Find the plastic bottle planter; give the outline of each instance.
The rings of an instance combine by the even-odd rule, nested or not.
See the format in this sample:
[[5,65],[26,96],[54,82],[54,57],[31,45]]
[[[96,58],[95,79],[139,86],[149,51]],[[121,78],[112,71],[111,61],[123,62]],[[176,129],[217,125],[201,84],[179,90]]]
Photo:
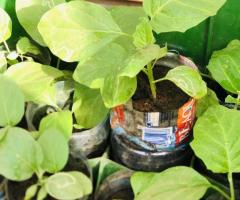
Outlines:
[[[105,151],[107,144],[110,129],[109,120],[110,119],[107,119],[97,126],[91,129],[85,130],[76,130],[75,128],[72,136],[69,142],[70,148],[70,152],[77,155],[79,152],[83,152],[86,157],[91,158],[101,156],[104,151]],[[43,106],[30,103],[29,103],[26,110],[26,114],[25,114],[28,127],[28,128],[31,132],[36,130],[36,126],[38,126],[41,119],[43,117],[47,114],[48,106]]]
[[111,175],[104,180],[95,194],[94,200],[106,200],[119,199],[130,200],[134,199],[134,195],[132,190],[130,182],[130,178],[133,172],[132,172],[129,170],[121,170]]
[[[68,162],[64,169],[61,171],[78,171],[82,172],[86,175],[93,181],[92,172],[89,166],[88,166],[86,157],[81,154],[75,155],[70,154]],[[8,181],[6,194],[7,193],[8,200],[23,200],[24,198],[25,192],[28,187],[35,183],[37,183],[36,182],[34,177],[24,182],[18,182]],[[87,200],[92,198],[90,196],[86,196],[78,200]],[[49,200],[56,200],[53,198],[48,196],[46,199]]]
[[[134,109],[131,101],[124,105],[117,107],[112,110],[110,120],[111,118],[112,135],[111,140],[113,155],[114,159],[132,169],[146,171],[160,171],[172,166],[189,164],[192,155],[192,151],[187,142],[191,139],[191,131],[194,123],[196,103],[194,99],[191,98],[182,106],[178,109],[165,112],[140,112]],[[173,68],[180,65],[186,65],[190,67],[196,68],[196,65],[190,60],[182,56],[174,54],[169,54],[168,56],[160,60],[157,64],[161,65],[161,66]]]

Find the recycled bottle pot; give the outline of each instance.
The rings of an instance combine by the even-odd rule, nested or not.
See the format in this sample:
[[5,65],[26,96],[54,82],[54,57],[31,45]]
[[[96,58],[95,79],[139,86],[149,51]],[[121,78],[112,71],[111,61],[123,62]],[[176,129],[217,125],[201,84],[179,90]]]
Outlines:
[[[26,181],[20,182],[8,181],[7,185],[7,189],[6,194],[8,200],[23,200],[24,198],[25,192],[29,186],[36,183],[36,177],[34,177]],[[86,157],[82,154],[78,153],[80,154],[74,155],[70,154],[68,162],[64,169],[61,171],[79,171],[83,173],[88,176],[91,180],[93,180],[92,173],[90,168],[88,165]],[[85,196],[82,198],[77,200],[86,200],[91,199],[91,195],[87,196]],[[55,200],[55,198],[48,196],[47,196],[46,200]],[[35,200],[36,200],[36,197],[32,199]]]
[[[133,170],[150,171],[161,171],[169,167],[180,165],[189,165],[192,155],[192,150],[188,144],[192,136],[191,132],[195,121],[196,101],[188,96],[188,100],[177,109],[172,110],[148,112],[142,112],[134,108],[133,104],[135,100],[133,99],[124,105],[119,106],[113,109],[110,116],[110,121],[112,130],[111,141],[112,157],[118,162]],[[157,66],[169,68],[168,70],[177,66],[184,65],[197,69],[196,65],[190,60],[180,55],[170,53],[165,57],[157,62]],[[175,88],[178,86],[172,86]]]
[[[107,146],[109,133],[110,131],[109,119],[107,117],[102,123],[95,127],[91,129],[81,130],[73,129],[73,133],[71,138],[69,142],[70,150],[72,153],[76,154],[79,152],[83,152],[86,157],[91,158],[101,156],[105,150]],[[30,103],[27,106],[26,110],[26,114],[25,114],[28,127],[29,131],[34,131],[37,129],[36,126],[39,126],[39,123],[43,117],[47,115],[47,111],[50,107],[45,105],[43,106]]]
[[101,184],[96,192],[94,196],[94,200],[111,200],[116,199],[133,200],[134,198],[134,196],[133,191],[131,187],[130,178],[133,172],[129,170],[121,170],[119,171],[114,173],[106,178]]

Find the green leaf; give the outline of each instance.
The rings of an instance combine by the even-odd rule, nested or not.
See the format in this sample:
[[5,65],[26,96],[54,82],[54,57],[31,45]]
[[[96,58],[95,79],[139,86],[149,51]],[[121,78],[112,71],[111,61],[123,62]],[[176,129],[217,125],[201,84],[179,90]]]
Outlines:
[[[131,181],[131,185],[134,193],[134,196],[138,196],[145,188],[146,190],[146,183],[150,183],[150,182],[154,177],[156,174],[157,173],[152,173],[148,172],[150,173],[141,172],[137,172],[133,174],[130,181]],[[145,181],[140,181],[143,180]]]
[[174,31],[183,32],[197,25],[209,17],[215,15],[220,8],[222,7],[226,0],[213,0],[209,1],[203,0],[193,0],[189,1],[185,0],[144,0],[143,5],[145,12],[150,16],[151,20],[150,22],[153,28],[157,33],[170,32]]
[[72,112],[71,112],[67,110],[65,111],[61,111],[52,113],[48,115],[41,120],[39,129],[40,133],[41,134],[50,129],[53,130],[58,130],[60,134],[62,134],[65,138],[66,140],[70,139],[70,138],[72,134],[73,121],[72,118]]
[[36,195],[38,188],[38,184],[33,184],[35,185],[31,185],[26,191],[25,195],[24,200],[30,200]]
[[134,42],[133,40],[134,45],[138,48],[143,48],[147,47],[147,46],[155,43],[155,39],[153,35],[152,28],[150,24],[148,19],[144,18],[140,24],[136,27],[136,31],[133,35]]
[[19,21],[24,28],[33,39],[40,44],[44,46],[45,44],[40,34],[37,29],[37,26],[40,20],[44,13],[45,13],[56,5],[60,4],[65,2],[65,0],[27,0],[29,1],[23,0],[16,0],[16,13]]
[[[29,179],[33,174],[37,170],[41,164],[43,160],[43,155],[41,149],[39,145],[32,137],[29,132],[28,132],[23,129],[14,127],[15,128],[8,128],[5,137],[1,140],[0,145],[0,174],[10,180],[17,181],[21,181]],[[4,129],[0,129],[0,132],[5,131]]]
[[23,54],[25,54],[30,53],[34,55],[38,55],[42,53],[41,52],[39,48],[31,43],[31,41],[26,37],[22,37],[17,43],[16,48],[18,53]]
[[240,50],[240,41],[238,40],[234,40],[224,49],[219,51],[215,51],[213,54],[207,67],[209,71],[210,71],[212,76],[223,88],[232,93],[237,94],[239,90],[240,92],[240,58],[238,54]]
[[219,105],[219,101],[217,97],[217,96],[214,91],[208,88],[207,90],[207,94],[202,98],[197,101],[196,114],[197,117],[199,117],[210,107],[214,105]]
[[85,128],[91,128],[96,126],[102,122],[107,116],[109,109],[106,108],[102,99],[102,97],[99,90],[97,89],[91,89],[85,86],[79,84],[75,84],[74,100],[74,104],[73,105],[72,110],[74,113],[74,115],[78,124],[79,125]]
[[83,197],[86,195],[90,194],[92,191],[92,185],[91,181],[87,176],[80,172],[74,171],[70,172],[65,172],[57,173],[51,176],[47,179],[46,185],[46,189],[49,194],[53,197],[57,199],[78,199]]
[[199,99],[203,97],[207,94],[207,88],[205,83],[202,79],[201,76],[198,71],[190,67],[186,66],[179,66],[169,71],[167,74],[162,80],[168,80],[172,82],[185,92],[187,94],[190,96],[196,98],[194,99]]
[[128,51],[121,46],[113,43],[99,53],[97,57],[93,58],[82,64],[80,63],[75,71],[73,76],[76,81],[91,88],[99,88],[104,101],[105,106],[109,108],[114,107],[118,105],[126,103],[130,99],[134,93],[137,85],[136,80],[136,76],[144,67],[147,64],[153,60],[164,56],[167,52],[166,48],[161,48],[156,45],[151,45],[143,49],[137,50],[130,54]]
[[39,191],[37,196],[37,200],[44,200],[47,196],[47,192],[44,186],[42,186]]
[[112,44],[99,53],[97,57],[90,60],[83,64],[79,64],[73,75],[74,79],[78,82],[91,88],[99,88],[104,101],[105,106],[110,108],[126,102],[134,93],[137,85],[136,78],[122,77],[118,77],[119,72],[120,73],[123,66],[123,62],[126,58],[127,54],[126,50],[119,45],[115,44]]
[[63,169],[66,164],[68,160],[69,149],[68,146],[68,142],[63,135],[58,129],[46,129],[41,135],[38,140],[43,152],[44,158],[42,165],[42,168],[46,171],[50,173],[55,173]]
[[238,104],[240,103],[240,100],[237,98],[235,98],[230,95],[228,95],[225,99],[225,103]]
[[[111,8],[110,7],[109,11],[112,16],[114,20],[123,32],[128,34],[131,35],[135,32],[137,25],[141,22],[141,18],[146,17],[146,15],[142,7],[138,7],[134,6],[135,7],[129,6],[116,6]],[[135,46],[133,44],[133,38],[131,37],[126,37],[126,35],[123,35],[114,40],[114,42],[119,44],[124,47],[127,51],[131,52],[135,50]]]
[[97,166],[98,170],[97,168],[96,176],[97,180],[96,186],[96,190],[107,177],[116,172],[122,170],[127,170],[127,168],[122,165],[102,156],[102,157],[90,159],[89,161],[89,165],[93,168]]
[[240,125],[239,123],[240,119],[240,112],[236,110],[232,110],[219,105],[217,106],[213,106],[208,109],[197,121],[194,127],[194,139],[191,145],[195,153],[199,158],[203,160],[208,169],[211,170],[215,173],[221,173],[236,172],[236,173],[240,172],[240,161],[239,157],[240,149],[239,150],[240,143],[240,139],[239,135]]
[[109,9],[110,13],[112,16],[114,20],[121,29],[122,31],[131,35],[135,32],[137,25],[141,22],[141,18],[146,17],[146,15],[142,7],[121,6],[120,6],[116,6]]
[[80,61],[82,62],[87,60],[108,44],[118,37],[124,35],[124,34],[119,27],[114,21],[112,17],[108,11],[103,7],[99,5],[93,3],[82,1],[72,1],[60,5],[47,12],[42,18],[38,26],[38,28],[47,45],[56,56],[67,62]]
[[162,48],[159,47],[161,46],[156,45],[152,44],[154,45],[148,45],[147,47],[140,49],[139,49],[132,53],[133,54],[129,56],[124,63],[120,74],[122,76],[134,77],[148,64],[152,61],[157,60],[165,56],[166,56],[168,50],[166,46]]
[[10,79],[1,74],[0,75],[0,114],[0,126],[3,127],[8,125],[13,126],[19,123],[21,120],[24,114],[24,97],[21,91],[16,84]]
[[47,104],[52,104],[52,101],[49,102],[49,99],[44,99],[43,100],[42,95],[46,95],[46,91],[51,92],[50,88],[55,79],[60,77],[64,74],[59,70],[55,68],[46,65],[42,65],[38,63],[34,62],[22,62],[17,64],[10,67],[4,74],[8,76],[15,80],[23,92],[25,97],[25,101],[31,101],[38,104],[44,103]]
[[0,43],[1,43],[9,39],[11,35],[12,31],[12,22],[7,12],[1,8],[0,9],[0,31],[1,29],[0,34]]
[[[172,200],[193,200],[200,199],[211,185],[206,178],[202,176],[197,172],[191,168],[187,167],[175,167],[166,170],[161,173],[155,173],[154,177],[152,172],[151,174],[140,172],[135,173],[131,179],[131,182],[134,184],[133,187],[135,190],[139,191],[138,187],[141,187],[143,189],[139,192],[141,193],[135,197],[135,200],[144,200],[148,199],[155,200],[165,199]],[[148,184],[144,187],[139,183],[143,182],[146,183],[146,180]]]

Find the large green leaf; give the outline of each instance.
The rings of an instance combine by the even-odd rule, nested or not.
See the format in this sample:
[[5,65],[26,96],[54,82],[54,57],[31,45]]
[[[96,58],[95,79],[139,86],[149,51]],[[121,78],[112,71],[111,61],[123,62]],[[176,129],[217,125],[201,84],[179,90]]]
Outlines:
[[[146,184],[144,183],[149,183],[154,177],[157,174],[153,172],[152,173],[150,172],[146,173],[142,172],[136,172],[138,173],[134,173],[131,178],[131,184],[134,194],[135,197],[139,195],[145,188],[146,190]],[[142,181],[143,180],[145,181]]]
[[72,134],[73,121],[72,118],[72,112],[71,112],[67,110],[65,111],[61,111],[52,113],[48,115],[41,120],[39,130],[41,135],[41,133],[43,133],[49,129],[57,129],[66,139],[66,140],[70,139],[70,138]]
[[239,150],[240,142],[239,132],[240,128],[240,112],[236,110],[232,110],[219,105],[217,106],[212,106],[198,119],[194,128],[194,139],[191,145],[196,155],[203,160],[208,169],[216,173],[240,172],[240,148]]
[[[135,196],[135,200],[144,200],[148,199],[155,200],[165,199],[172,200],[195,200],[200,199],[211,185],[206,178],[202,176],[197,172],[191,168],[187,167],[176,167],[165,170],[163,173],[156,173],[153,177],[153,173],[149,174],[150,173],[138,172],[132,176],[131,181],[134,191],[139,191],[139,187],[142,189],[139,195]],[[146,184],[146,180],[148,184],[143,187],[138,183],[145,182]]]
[[137,50],[130,54],[128,51],[121,46],[117,44],[113,43],[100,52],[96,58],[93,58],[82,64],[79,64],[73,75],[74,79],[78,82],[87,86],[91,88],[100,88],[101,93],[106,107],[110,108],[127,102],[131,97],[134,93],[136,88],[136,76],[144,67],[147,64],[153,60],[161,57],[165,55],[167,51],[166,48],[161,48],[156,45],[151,45],[143,49]]
[[77,61],[82,61],[82,62],[86,60],[115,39],[120,36],[125,35],[118,26],[113,19],[110,13],[103,7],[99,5],[88,2],[82,1],[73,1],[68,3],[62,4],[54,8],[46,13],[42,18],[40,22],[38,27],[41,34],[48,47],[50,48],[52,52],[63,60],[68,62]]
[[121,71],[120,75],[122,76],[135,77],[146,65],[152,61],[159,59],[165,56],[166,56],[168,50],[166,46],[162,48],[160,48],[160,46],[153,44],[154,45],[149,45],[144,48],[141,48],[135,51],[124,61]]
[[117,7],[113,7],[109,10],[115,22],[116,22],[123,32],[130,34],[133,34],[135,31],[138,24],[140,23],[141,19],[141,18],[146,17],[146,15],[142,7],[121,6],[115,6]]
[[[142,7],[138,7],[134,6],[135,7],[129,6],[116,6],[109,9],[109,10],[114,20],[123,32],[124,32],[131,35],[135,32],[137,26],[141,21],[142,18],[147,16],[146,15]],[[113,41],[119,44],[125,48],[125,50],[128,50],[128,52],[131,52],[135,50],[135,46],[133,44],[133,38],[131,37],[127,37],[124,35],[119,37]]]
[[225,49],[218,51],[214,52],[207,67],[214,79],[225,89],[230,92],[237,94],[240,89],[240,58],[238,53],[240,50],[240,41],[238,40],[233,40]]
[[70,171],[72,172],[63,172],[57,173],[49,177],[46,182],[46,189],[49,194],[53,197],[57,199],[63,200],[64,199],[77,199],[81,198],[86,195],[90,194],[92,191],[92,184],[90,179],[84,174],[80,172],[74,171]]
[[23,129],[14,127],[15,128],[10,128],[0,129],[0,135],[4,133],[4,137],[1,139],[0,146],[0,174],[8,179],[18,181],[22,181],[27,179],[31,177],[35,171],[39,168],[43,160],[43,155],[40,147],[36,141],[32,137],[29,132],[28,132]]
[[53,129],[48,129],[43,132],[39,138],[38,141],[41,147],[43,152],[44,158],[42,165],[42,168],[46,171],[50,173],[55,173],[63,169],[63,168],[66,164],[68,160],[69,151],[68,144],[68,140],[66,140],[62,133],[57,129],[51,128]]
[[0,122],[0,126],[5,126],[9,125],[13,126],[19,123],[22,118],[24,114],[24,97],[21,91],[17,85],[16,83],[15,83],[10,79],[0,74]]
[[1,43],[5,41],[10,38],[10,37],[12,33],[12,22],[8,14],[1,8],[0,9],[0,20],[1,18],[0,23],[0,43]]
[[55,104],[47,98],[45,99],[42,98],[42,95],[46,95],[46,93],[51,93],[53,88],[51,88],[51,84],[53,83],[55,79],[60,77],[63,76],[63,72],[59,70],[49,66],[40,64],[35,62],[22,62],[17,64],[10,67],[4,74],[8,76],[15,80],[23,92],[25,96],[25,100],[28,101],[32,101],[35,103]]
[[140,24],[136,27],[136,30],[134,34],[133,33],[134,40],[133,42],[136,47],[139,48],[143,48],[147,47],[147,46],[155,43],[155,39],[153,35],[153,31],[148,19],[144,18]]
[[219,101],[217,97],[217,96],[214,91],[208,88],[207,90],[207,94],[202,98],[197,101],[196,112],[196,116],[199,117],[210,107],[214,105],[219,105]]
[[187,66],[179,66],[169,71],[165,77],[161,80],[168,80],[172,82],[178,86],[180,88],[187,94],[192,97],[199,99],[203,97],[207,94],[207,88],[205,83],[202,79],[201,76],[198,71]]
[[158,33],[168,32],[175,31],[184,32],[192,27],[194,27],[207,18],[216,14],[218,10],[222,7],[226,0],[213,0],[209,1],[203,0],[144,0],[143,5],[145,12],[150,16],[151,20],[150,22],[154,30]]
[[65,0],[16,0],[16,12],[18,19],[21,24],[32,38],[40,44],[44,46],[45,45],[43,40],[39,32],[38,31],[37,26],[40,20],[44,13],[45,13],[56,5],[60,4],[65,2]]
[[119,73],[120,73],[123,66],[123,61],[127,58],[127,53],[124,48],[116,44],[112,44],[99,53],[97,57],[91,59],[83,64],[79,64],[73,75],[74,79],[78,82],[92,88],[100,89],[105,105],[105,106],[110,108],[115,106],[126,102],[133,94],[136,88],[137,83],[136,82],[136,78],[122,77],[118,77]]
[[91,128],[96,126],[100,123],[106,118],[109,111],[105,106],[99,89],[92,89],[82,85],[76,83],[75,87],[74,98],[74,102],[72,110],[73,110],[75,118],[76,118],[77,124],[85,128]]

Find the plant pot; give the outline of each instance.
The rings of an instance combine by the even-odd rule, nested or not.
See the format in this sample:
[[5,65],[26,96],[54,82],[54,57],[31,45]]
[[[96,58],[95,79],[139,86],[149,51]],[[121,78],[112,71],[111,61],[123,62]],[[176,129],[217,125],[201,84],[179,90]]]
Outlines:
[[[157,91],[162,92],[160,96],[157,100],[151,100],[148,83],[143,76],[145,74],[139,74],[138,88],[131,101],[124,105],[119,106],[113,109],[110,115],[112,131],[112,149],[114,158],[131,169],[149,171],[160,171],[169,167],[188,163],[191,158],[192,152],[188,144],[192,136],[191,132],[195,119],[196,101],[185,94],[179,88],[169,81],[164,81],[157,86]],[[193,68],[197,67],[187,58],[172,53],[157,62],[157,66],[154,67],[155,80],[164,76],[170,69],[180,65],[186,65]]]
[[[110,129],[109,120],[110,119],[105,119],[102,123],[95,127],[91,129],[85,130],[80,130],[74,129],[72,136],[69,142],[70,148],[71,153],[76,155],[80,152],[83,152],[86,157],[91,158],[101,156],[105,150],[107,146],[107,143]],[[34,131],[38,129],[39,123],[43,117],[47,115],[48,111],[48,109],[53,109],[50,107],[45,105],[43,106],[30,103],[27,106],[26,113],[26,117],[28,128],[30,131]]]
[[116,133],[113,133],[111,138],[112,152],[113,159],[117,162],[121,163],[129,168],[134,170],[145,171],[155,171],[157,172],[162,171],[170,167],[180,165],[186,165],[186,166],[190,164],[193,153],[189,145],[185,146],[178,147],[173,150],[167,151],[149,151],[140,148],[132,143],[127,139]]
[[129,170],[121,170],[107,177],[101,184],[95,194],[94,199],[95,200],[110,200],[119,199],[128,200],[132,200],[134,199],[134,195],[131,187],[130,178],[133,172]]
[[[36,177],[34,177],[26,181],[20,182],[8,181],[7,186],[7,191],[8,200],[23,200],[24,198],[25,192],[28,187],[36,183]],[[92,180],[92,173],[90,168],[87,163],[87,159],[82,154],[74,155],[74,156],[70,154],[68,162],[64,169],[61,171],[78,171],[82,172],[86,175]],[[85,200],[89,199],[91,195],[90,196],[86,196],[80,199],[81,200]],[[48,200],[55,200],[55,199],[49,196],[45,199]],[[35,200],[36,198],[32,199]]]

